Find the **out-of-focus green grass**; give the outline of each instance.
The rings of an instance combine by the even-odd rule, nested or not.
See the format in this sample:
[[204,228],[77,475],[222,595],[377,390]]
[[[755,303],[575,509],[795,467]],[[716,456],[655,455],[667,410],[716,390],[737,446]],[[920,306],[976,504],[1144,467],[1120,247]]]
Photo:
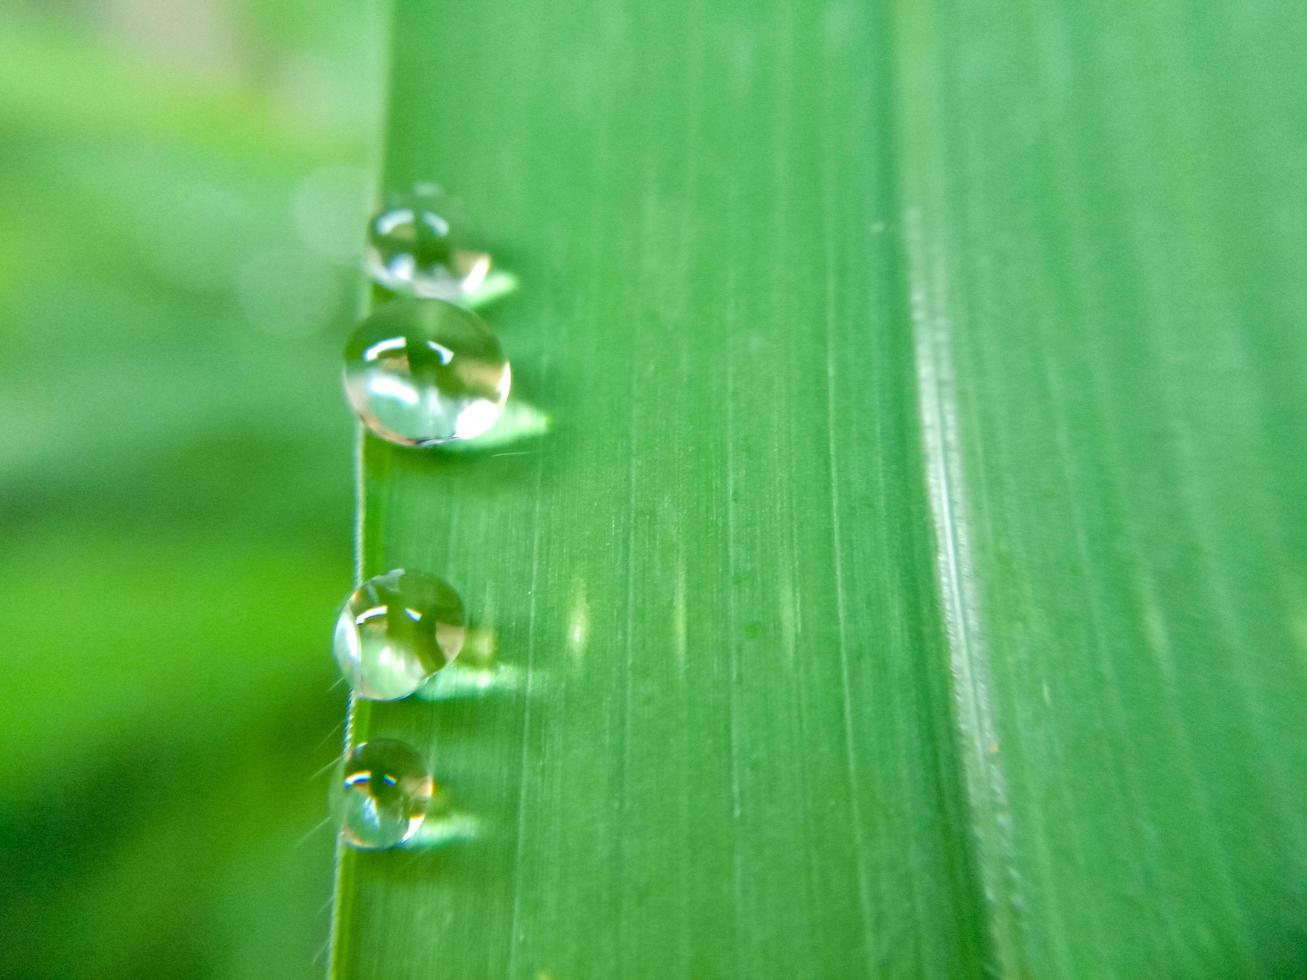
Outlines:
[[333,611],[350,584],[352,427],[337,390],[338,352],[355,307],[356,245],[365,208],[364,154],[373,126],[378,20],[372,6],[202,0],[166,4],[121,0],[105,4],[21,4],[0,14],[0,618],[8,683],[1,725],[11,770],[0,791],[4,873],[0,913],[10,939],[0,946],[0,976],[297,976],[321,973],[331,869],[325,768],[338,751],[342,697],[325,647]]

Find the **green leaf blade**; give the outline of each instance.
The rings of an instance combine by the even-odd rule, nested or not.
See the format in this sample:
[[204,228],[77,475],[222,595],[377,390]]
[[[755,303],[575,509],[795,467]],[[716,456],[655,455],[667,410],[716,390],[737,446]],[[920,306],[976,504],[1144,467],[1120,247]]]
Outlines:
[[[1177,5],[1105,17],[1061,4],[998,23],[947,1],[886,7],[587,3],[533,15],[504,2],[464,9],[431,0],[398,4],[386,183],[436,178],[467,198],[523,290],[486,311],[513,359],[515,386],[552,424],[509,454],[423,455],[365,443],[363,570],[414,564],[456,582],[514,680],[472,696],[378,706],[358,717],[358,734],[399,735],[424,748],[478,833],[438,849],[343,857],[335,966],[338,975],[681,976],[1274,975],[1301,963],[1304,845],[1302,612],[1303,532],[1286,501],[1307,498],[1294,381],[1302,378],[1304,293],[1285,274],[1305,235],[1289,229],[1274,248],[1246,231],[1277,222],[1267,193],[1307,150],[1252,101],[1288,63],[1265,29],[1227,32],[1225,11],[1190,19]],[[1228,93],[1197,77],[1206,57],[1232,68]],[[1231,105],[1249,110],[1243,145],[1228,137]],[[1259,71],[1239,59],[1261,47],[1282,59]]]

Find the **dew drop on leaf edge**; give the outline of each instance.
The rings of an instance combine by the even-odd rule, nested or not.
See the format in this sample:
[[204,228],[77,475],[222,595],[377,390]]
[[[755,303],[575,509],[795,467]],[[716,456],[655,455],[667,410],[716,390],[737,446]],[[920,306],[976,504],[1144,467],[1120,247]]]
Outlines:
[[346,344],[343,381],[348,399],[359,418],[375,435],[397,444],[422,448],[475,438],[489,431],[501,416],[511,383],[511,369],[494,332],[486,322],[467,309],[441,300],[407,300],[385,304],[360,323]]
[[460,653],[466,637],[466,621],[463,603],[455,589],[444,580],[424,572],[398,569],[368,579],[351,594],[337,619],[332,650],[343,675],[358,696],[372,700],[393,700],[409,696]]
[[423,183],[406,190],[391,192],[368,224],[366,266],[369,276],[379,285],[398,294],[459,302],[476,293],[490,272],[491,259],[488,253],[474,248],[470,240],[469,225],[460,202],[435,185]]
[[374,739],[357,745],[346,758],[341,789],[342,795],[341,832],[346,842],[356,848],[371,850],[394,847],[412,838],[418,831],[426,817],[435,792],[435,783],[426,763],[413,747],[397,739]]

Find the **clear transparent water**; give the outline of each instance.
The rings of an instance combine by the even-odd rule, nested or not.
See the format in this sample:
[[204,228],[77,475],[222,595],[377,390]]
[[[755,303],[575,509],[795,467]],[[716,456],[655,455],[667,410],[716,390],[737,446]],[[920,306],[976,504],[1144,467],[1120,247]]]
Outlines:
[[357,695],[371,700],[392,700],[408,696],[461,653],[466,637],[464,605],[458,593],[443,579],[418,571],[394,570],[365,581],[348,599],[337,620],[333,648],[341,671]]
[[345,760],[342,788],[342,835],[351,846],[367,849],[382,849],[396,846],[412,838],[426,819],[435,791],[435,783],[425,762],[416,750],[406,743],[395,739],[375,739],[358,745]]
[[478,315],[444,300],[398,300],[381,307],[358,326],[346,345],[344,375],[346,393],[355,411],[372,432],[390,441],[407,446],[433,446],[448,442],[475,438],[487,432],[500,418],[511,385],[511,370],[493,331]]
[[489,272],[492,258],[485,252],[472,248],[467,221],[460,203],[433,184],[420,184],[412,189],[389,194],[383,207],[368,223],[367,270],[374,281],[392,291],[419,297],[461,301],[477,292]]

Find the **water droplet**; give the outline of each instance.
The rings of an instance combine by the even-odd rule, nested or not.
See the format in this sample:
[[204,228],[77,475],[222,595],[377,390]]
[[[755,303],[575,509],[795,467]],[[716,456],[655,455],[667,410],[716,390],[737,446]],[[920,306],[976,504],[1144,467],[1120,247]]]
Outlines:
[[420,184],[411,190],[388,195],[384,208],[369,222],[367,268],[376,283],[393,291],[421,297],[460,301],[479,290],[490,269],[491,259],[487,253],[469,247],[467,225],[460,204],[436,185]]
[[337,622],[333,650],[343,673],[357,695],[374,700],[393,700],[408,696],[461,652],[466,633],[463,602],[455,590],[443,580],[421,572],[394,570],[365,581],[348,599]]
[[432,446],[451,441],[476,438],[489,430],[501,416],[510,385],[511,369],[490,326],[469,310],[441,300],[407,300],[387,303],[360,324],[351,337],[345,351],[345,384],[348,398],[364,423],[376,434],[392,442],[413,446]]
[[348,844],[365,849],[383,849],[401,844],[414,836],[425,820],[435,792],[435,783],[422,757],[409,744],[393,739],[375,739],[357,745],[344,762],[342,832]]

